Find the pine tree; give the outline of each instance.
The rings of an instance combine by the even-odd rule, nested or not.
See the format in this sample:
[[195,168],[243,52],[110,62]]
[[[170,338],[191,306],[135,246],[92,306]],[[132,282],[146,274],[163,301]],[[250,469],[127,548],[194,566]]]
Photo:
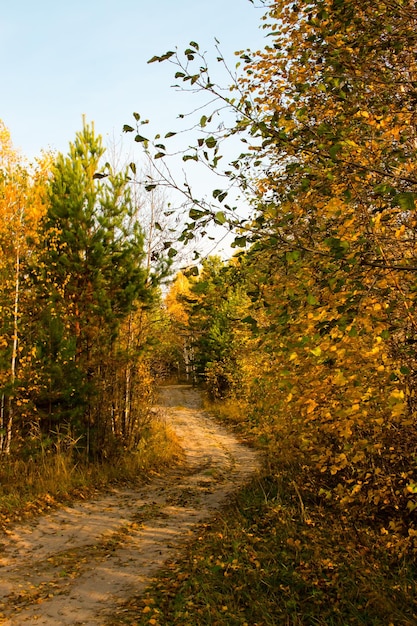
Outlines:
[[38,349],[44,370],[43,393],[38,399],[38,406],[48,420],[69,422],[90,436],[94,432],[97,439],[99,431],[108,427],[94,407],[101,405],[97,397],[103,384],[101,373],[107,360],[111,359],[114,344],[120,324],[133,308],[136,300],[146,298],[146,273],[142,266],[144,254],[141,228],[137,222],[129,188],[129,180],[126,174],[112,172],[107,164],[107,176],[99,174],[104,151],[101,138],[95,134],[94,127],[84,124],[82,131],[78,133],[66,156],[59,154],[53,167],[48,196],[48,211],[43,223],[43,247],[35,274],[37,284],[43,303],[43,314]]

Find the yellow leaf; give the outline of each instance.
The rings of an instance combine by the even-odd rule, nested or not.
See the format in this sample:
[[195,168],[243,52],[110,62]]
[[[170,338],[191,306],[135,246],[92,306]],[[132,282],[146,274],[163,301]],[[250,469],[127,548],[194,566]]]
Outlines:
[[316,404],[318,403],[313,400],[308,400],[307,403],[307,408],[306,410],[307,414],[311,414],[315,409],[318,405]]

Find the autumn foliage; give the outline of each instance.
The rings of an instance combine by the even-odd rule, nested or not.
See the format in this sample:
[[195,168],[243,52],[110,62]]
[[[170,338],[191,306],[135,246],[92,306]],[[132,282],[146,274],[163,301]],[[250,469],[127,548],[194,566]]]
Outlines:
[[[417,70],[415,55],[417,11],[407,2],[340,0],[314,0],[303,2],[273,1],[263,19],[268,43],[264,50],[239,52],[241,73],[228,97],[210,81],[208,68],[196,42],[191,42],[183,57],[174,51],[151,60],[175,63],[177,79],[217,98],[217,115],[225,105],[235,114],[236,124],[217,129],[208,114],[199,119],[200,137],[183,159],[193,158],[218,172],[221,142],[238,136],[247,148],[223,173],[244,191],[254,209],[250,220],[241,220],[220,189],[212,195],[219,205],[210,207],[204,200],[190,210],[185,232],[202,227],[210,220],[239,228],[234,247],[248,246],[207,281],[206,265],[195,279],[190,271],[191,299],[184,303],[194,341],[197,369],[209,385],[234,370],[239,378],[225,388],[239,401],[247,424],[260,442],[267,443],[272,465],[281,472],[283,467],[297,467],[300,490],[353,516],[374,520],[389,545],[400,551],[415,547],[417,495],[416,470],[416,330],[415,273],[417,268],[416,225],[416,102]],[[216,350],[208,362],[206,349],[216,328]],[[246,296],[232,312],[231,306],[237,290]],[[243,351],[235,342],[236,333],[244,332]]]
[[[138,444],[140,428],[148,419],[153,376],[177,375],[205,385],[212,399],[228,402],[234,418],[265,451],[273,477],[288,471],[301,499],[322,503],[354,520],[370,520],[397,555],[416,548],[417,475],[416,346],[417,340],[416,275],[417,95],[417,9],[404,0],[271,0],[262,21],[267,43],[263,50],[238,52],[238,75],[228,91],[213,84],[205,57],[194,40],[182,54],[170,51],[150,61],[173,63],[176,79],[184,89],[208,94],[210,112],[196,108],[198,136],[181,157],[220,174],[225,188],[215,188],[210,199],[198,199],[187,184],[176,187],[189,201],[179,241],[186,243],[215,225],[235,232],[234,255],[227,263],[213,256],[179,274],[163,306],[159,306],[152,264],[158,256],[167,265],[178,256],[171,233],[154,248],[146,243],[131,184],[136,165],[118,173],[103,163],[104,148],[93,127],[86,124],[70,145],[68,154],[45,158],[31,168],[14,152],[7,129],[0,127],[0,307],[0,451],[6,456],[38,437],[50,440],[62,428],[66,429],[86,455],[99,457]],[[173,131],[151,142],[144,137],[139,113],[125,128],[154,160],[155,168],[144,187],[150,192],[169,182],[162,166]],[[226,166],[221,150],[228,140],[240,141],[242,152]],[[236,186],[251,208],[249,217],[241,217],[239,203],[231,199]],[[161,224],[153,219],[152,228],[164,239]],[[218,61],[233,76],[219,52]]]
[[126,171],[115,172],[108,163],[103,165],[104,147],[93,126],[85,124],[66,154],[45,155],[34,165],[30,165],[14,150],[7,128],[0,126],[0,272],[1,276],[0,381],[0,454],[4,458],[34,458],[38,454],[63,448],[74,450],[85,460],[109,458],[126,450],[135,450],[149,421],[153,385],[145,348],[149,337],[142,332],[147,316],[145,309],[156,297],[151,268],[145,266],[144,233],[138,218],[138,207],[132,198],[130,180]]

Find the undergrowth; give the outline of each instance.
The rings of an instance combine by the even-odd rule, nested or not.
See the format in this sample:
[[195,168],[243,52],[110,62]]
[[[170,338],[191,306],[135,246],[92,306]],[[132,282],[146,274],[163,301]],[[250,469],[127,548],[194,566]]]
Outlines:
[[[298,483],[297,467],[288,463],[274,466],[270,456],[262,476],[253,480],[211,522],[200,527],[197,537],[191,542],[182,558],[168,563],[144,596],[134,598],[122,608],[110,623],[143,626],[271,626],[275,625],[302,626],[381,626],[410,626],[417,623],[415,564],[410,558],[389,550],[379,529],[361,519],[354,521],[329,504],[306,494]],[[243,435],[246,430],[253,442],[267,452],[268,443],[258,440],[244,423],[236,408],[231,413],[232,423]]]
[[37,454],[28,459],[16,458],[3,458],[0,462],[0,528],[5,527],[9,524],[47,511],[61,503],[77,499],[84,499],[115,484],[133,485],[143,482],[152,474],[172,465],[182,459],[182,450],[175,435],[162,420],[154,418],[144,431],[140,443],[135,451],[123,451],[99,462],[87,462],[70,448],[63,446],[56,446],[52,449],[39,447]]
[[320,507],[301,507],[299,499],[287,476],[278,481],[266,475],[242,489],[234,502],[218,514],[212,522],[201,527],[195,542],[191,543],[181,561],[170,562],[143,597],[131,600],[111,623],[147,626],[206,626],[234,625],[238,626],[307,625],[376,625],[410,626],[417,621],[416,589],[411,565],[391,558],[378,544],[378,536],[371,528],[361,527],[353,529],[346,520]]

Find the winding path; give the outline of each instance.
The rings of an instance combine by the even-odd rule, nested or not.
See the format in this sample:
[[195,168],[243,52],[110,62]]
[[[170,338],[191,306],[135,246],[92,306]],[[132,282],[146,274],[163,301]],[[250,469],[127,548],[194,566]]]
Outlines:
[[148,586],[151,578],[168,558],[173,558],[192,534],[196,525],[211,515],[260,465],[255,453],[202,412],[199,393],[187,386],[169,386],[161,389],[158,411],[176,432],[186,455],[186,469],[157,479],[137,490],[115,490],[110,494],[97,499],[62,508],[29,524],[16,526],[0,540],[0,624],[11,626],[103,625],[122,603]]

